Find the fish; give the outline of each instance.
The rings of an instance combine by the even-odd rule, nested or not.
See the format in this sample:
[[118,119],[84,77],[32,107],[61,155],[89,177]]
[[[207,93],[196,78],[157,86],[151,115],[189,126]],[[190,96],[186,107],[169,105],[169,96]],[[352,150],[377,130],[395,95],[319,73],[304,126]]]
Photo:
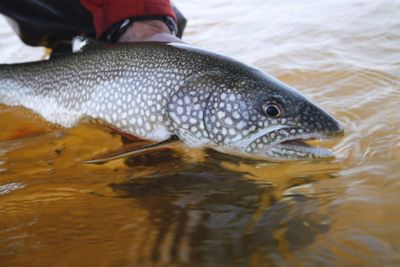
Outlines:
[[38,62],[0,65],[0,103],[10,106],[22,106],[31,110],[50,122],[65,127],[72,127],[85,117],[101,121],[123,133],[163,144],[172,137],[176,137],[188,147],[208,147],[224,153],[275,161],[323,159],[335,157],[331,150],[310,145],[306,142],[313,139],[329,139],[344,135],[344,131],[339,122],[315,103],[292,87],[267,74],[261,70],[227,56],[194,46],[181,43],[129,43],[88,45],[72,55]]

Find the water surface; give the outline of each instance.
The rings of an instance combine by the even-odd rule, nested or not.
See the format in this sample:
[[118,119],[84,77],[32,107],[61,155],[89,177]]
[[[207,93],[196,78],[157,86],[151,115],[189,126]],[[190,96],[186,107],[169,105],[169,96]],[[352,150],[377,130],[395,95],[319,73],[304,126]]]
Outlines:
[[[226,1],[175,1],[189,19],[185,40],[196,45],[230,55],[258,67],[295,87],[315,100],[341,122],[346,132],[345,138],[324,145],[332,146],[338,158],[327,162],[269,163],[242,159],[210,151],[189,150],[181,147],[99,165],[82,164],[82,160],[121,145],[121,138],[104,129],[85,123],[71,129],[59,129],[35,118],[23,109],[0,106],[0,261],[2,266],[400,266],[400,49],[400,1],[390,0],[288,1],[276,0]],[[5,37],[15,40],[9,33],[2,33],[1,54],[2,62],[19,61],[42,57],[42,51],[11,46],[19,52],[10,52]]]

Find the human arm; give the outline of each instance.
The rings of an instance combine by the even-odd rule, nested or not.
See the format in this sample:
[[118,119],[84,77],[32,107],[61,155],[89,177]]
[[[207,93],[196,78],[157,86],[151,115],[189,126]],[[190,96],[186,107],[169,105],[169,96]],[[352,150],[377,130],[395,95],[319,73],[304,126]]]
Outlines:
[[81,0],[82,5],[89,10],[92,15],[97,38],[102,38],[106,37],[110,30],[117,25],[123,24],[126,19],[131,19],[133,22],[113,41],[126,42],[150,41],[169,42],[177,42],[182,41],[174,35],[171,30],[163,20],[153,18],[164,18],[168,17],[173,23],[177,23],[177,18],[169,0]]

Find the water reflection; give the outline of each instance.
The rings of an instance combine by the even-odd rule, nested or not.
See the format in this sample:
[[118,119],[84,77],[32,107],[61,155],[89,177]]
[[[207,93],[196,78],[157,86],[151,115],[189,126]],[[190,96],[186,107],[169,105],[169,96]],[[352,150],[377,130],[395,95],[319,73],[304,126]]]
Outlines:
[[[237,264],[249,264],[256,260],[273,261],[299,247],[303,247],[313,242],[317,236],[329,231],[331,221],[325,212],[320,207],[323,200],[304,193],[287,194],[282,198],[283,189],[273,184],[274,178],[268,179],[268,168],[263,168],[266,173],[264,182],[251,180],[246,177],[248,173],[229,170],[221,165],[221,160],[227,161],[228,157],[209,150],[207,160],[202,163],[189,163],[174,155],[174,151],[164,151],[158,155],[154,154],[127,159],[126,163],[134,170],[144,166],[159,169],[148,177],[132,174],[125,183],[113,183],[109,186],[122,198],[132,198],[136,204],[147,210],[151,224],[147,225],[146,233],[138,247],[147,248],[148,254],[142,255],[138,262],[169,263],[184,263],[195,262],[213,266]],[[311,178],[306,180],[303,175],[297,178],[290,178],[297,186],[309,184]],[[240,158],[229,157],[234,164],[239,164]]]

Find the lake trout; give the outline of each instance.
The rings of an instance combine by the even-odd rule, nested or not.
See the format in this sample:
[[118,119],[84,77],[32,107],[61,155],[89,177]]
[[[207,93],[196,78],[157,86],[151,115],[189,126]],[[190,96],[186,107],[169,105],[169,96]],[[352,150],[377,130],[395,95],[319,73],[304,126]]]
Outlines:
[[4,65],[0,65],[0,102],[10,106],[22,106],[32,110],[48,121],[66,127],[71,127],[84,117],[99,119],[124,133],[153,141],[162,142],[173,136],[178,136],[180,140],[190,147],[208,147],[224,152],[275,160],[295,160],[321,158],[329,158],[334,155],[330,150],[309,146],[305,141],[312,139],[325,139],[343,135],[343,130],[336,120],[310,100],[291,87],[253,67],[225,56],[185,44],[143,43],[120,44],[89,46],[82,51],[69,56],[51,60],[31,63]]

